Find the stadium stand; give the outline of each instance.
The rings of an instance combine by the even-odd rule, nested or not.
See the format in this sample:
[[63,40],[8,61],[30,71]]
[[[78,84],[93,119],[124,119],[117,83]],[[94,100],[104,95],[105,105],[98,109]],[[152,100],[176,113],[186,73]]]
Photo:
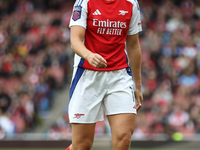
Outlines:
[[[34,126],[37,126],[39,118],[44,117],[54,103],[54,93],[56,89],[63,86],[65,80],[70,74],[70,68],[72,65],[73,53],[70,48],[68,23],[72,10],[73,1],[55,0],[40,0],[33,1],[13,0],[11,1],[1,1],[0,6],[0,88],[0,131],[10,134],[26,132]],[[138,114],[137,120],[137,124],[134,135],[138,139],[142,139],[144,135],[148,134],[150,139],[156,134],[166,133],[170,138],[175,133],[179,132],[184,135],[193,135],[200,132],[200,20],[200,0],[176,0],[172,1],[168,0],[139,0],[143,30],[140,34],[140,38],[142,53],[142,76],[144,101],[143,106]],[[46,132],[54,139],[55,132],[61,134],[63,138],[71,132],[66,105],[66,109],[64,112]],[[107,120],[97,123],[96,131],[96,135],[109,134],[110,130]]]
[[0,133],[13,134],[27,132],[29,131],[40,123],[41,119],[46,117],[51,108],[54,103],[54,96],[55,90],[62,88],[68,79],[70,69],[69,62],[73,54],[69,48],[69,32],[68,23],[72,9],[72,5],[70,1],[48,1],[44,0],[40,1],[32,1],[16,0],[6,1],[0,1],[0,79]]

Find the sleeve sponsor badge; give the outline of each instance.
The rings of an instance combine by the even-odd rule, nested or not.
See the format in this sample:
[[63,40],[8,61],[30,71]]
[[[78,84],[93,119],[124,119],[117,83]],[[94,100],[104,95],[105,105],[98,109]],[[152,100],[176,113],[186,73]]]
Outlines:
[[80,6],[75,6],[73,12],[72,18],[75,22],[76,21],[81,18],[82,7]]

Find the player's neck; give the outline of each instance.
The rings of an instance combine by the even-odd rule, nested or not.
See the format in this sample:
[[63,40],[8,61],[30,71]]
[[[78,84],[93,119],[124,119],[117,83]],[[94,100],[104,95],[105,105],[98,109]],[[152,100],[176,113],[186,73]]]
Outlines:
[[105,3],[111,4],[115,2],[117,0],[104,0]]
[[111,3],[115,1],[116,0],[105,0],[105,2]]

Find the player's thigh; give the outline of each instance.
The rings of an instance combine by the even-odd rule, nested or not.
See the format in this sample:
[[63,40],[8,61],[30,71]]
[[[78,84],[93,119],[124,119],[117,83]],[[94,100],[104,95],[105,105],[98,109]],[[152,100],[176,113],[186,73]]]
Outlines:
[[125,136],[131,137],[131,136],[133,133],[135,128],[136,120],[136,114],[130,113],[125,113],[123,114],[119,114],[106,116],[108,117],[108,121],[109,121],[111,129],[112,137],[113,142],[118,141],[116,140],[121,139]]
[[72,140],[72,144],[78,146],[76,145],[84,144],[92,146],[93,140],[94,140],[95,126],[96,124],[95,123],[89,124],[84,124],[72,123],[72,135],[73,133]]

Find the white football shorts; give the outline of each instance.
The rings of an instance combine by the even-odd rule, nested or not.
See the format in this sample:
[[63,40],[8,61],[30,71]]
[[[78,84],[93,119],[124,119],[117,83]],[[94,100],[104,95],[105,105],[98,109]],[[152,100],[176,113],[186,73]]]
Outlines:
[[134,82],[132,78],[131,73],[128,69],[124,69],[112,71],[94,71],[75,67],[74,69],[71,86],[70,91],[70,99],[68,112],[69,114],[70,123],[93,123],[104,120],[104,109],[106,115],[112,115],[126,113],[132,113],[137,114],[135,106],[134,86]]

